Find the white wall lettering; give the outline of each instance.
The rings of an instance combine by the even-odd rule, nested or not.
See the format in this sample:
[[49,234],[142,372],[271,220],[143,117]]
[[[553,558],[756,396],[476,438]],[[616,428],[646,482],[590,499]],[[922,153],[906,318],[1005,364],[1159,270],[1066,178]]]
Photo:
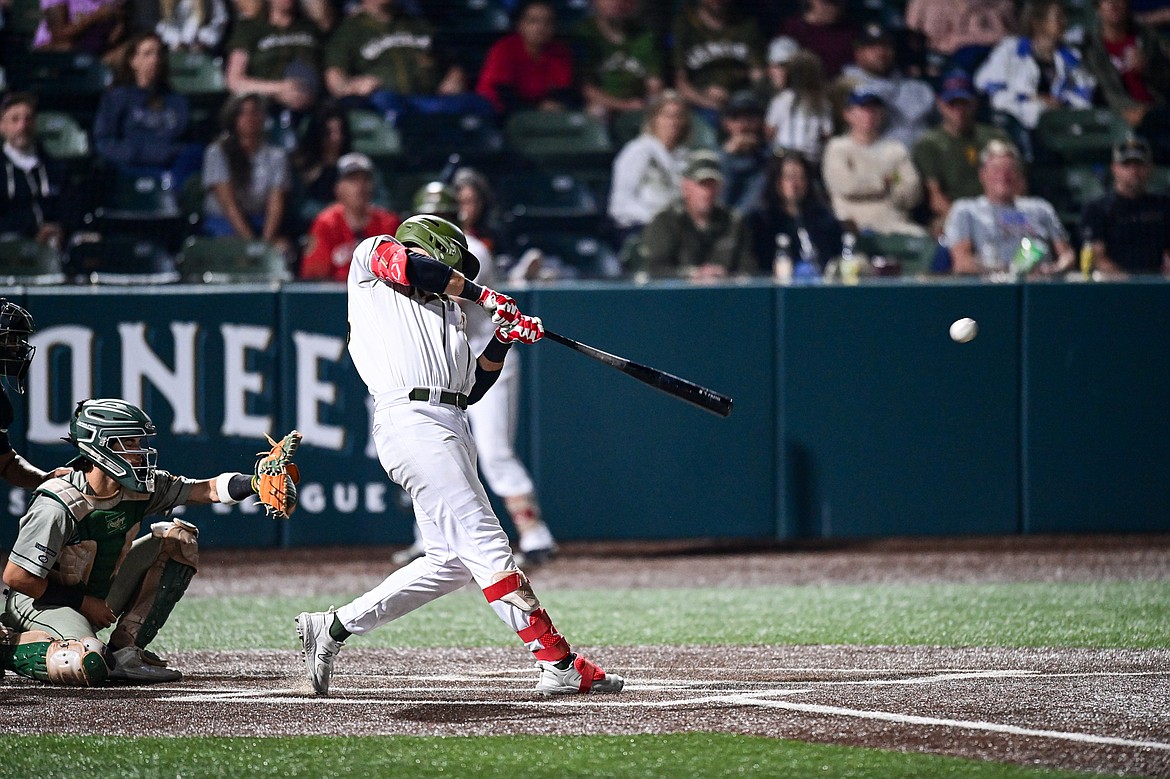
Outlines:
[[171,322],[170,329],[174,343],[174,369],[169,368],[154,352],[146,342],[146,322],[128,322],[117,325],[122,345],[122,397],[130,403],[143,408],[144,385],[147,380],[161,393],[173,409],[174,419],[170,431],[175,434],[200,433],[200,428],[195,412],[196,379],[195,368],[195,337],[199,327],[193,322]]
[[265,380],[264,373],[247,371],[247,354],[249,350],[262,351],[268,348],[272,337],[272,328],[250,325],[222,324],[220,328],[224,346],[224,384],[225,402],[223,426],[221,431],[224,435],[251,438],[261,438],[272,430],[272,416],[247,414],[247,395],[263,393]]
[[65,325],[47,328],[33,335],[29,340],[39,351],[31,365],[29,373],[29,417],[28,440],[33,443],[59,443],[59,439],[68,434],[69,416],[59,422],[50,419],[51,391],[52,385],[49,378],[49,370],[53,352],[58,349],[68,349],[70,353],[70,383],[68,400],[71,417],[74,401],[92,398],[92,348],[94,337],[94,331],[83,326]]
[[306,443],[334,450],[342,450],[346,432],[343,427],[324,424],[320,420],[318,404],[332,405],[336,400],[337,389],[335,384],[319,379],[318,361],[325,360],[335,362],[340,359],[344,348],[344,339],[297,331],[292,334],[296,352],[296,429],[300,431]]

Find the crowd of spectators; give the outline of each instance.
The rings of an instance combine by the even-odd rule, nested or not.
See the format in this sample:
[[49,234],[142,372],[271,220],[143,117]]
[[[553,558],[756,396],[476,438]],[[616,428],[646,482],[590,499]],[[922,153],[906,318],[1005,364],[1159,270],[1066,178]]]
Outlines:
[[[615,140],[624,118],[641,128],[617,144],[600,194],[606,218],[591,229],[627,260],[623,272],[700,280],[773,273],[779,235],[793,258],[824,272],[858,233],[894,234],[939,239],[935,271],[976,274],[1000,273],[1018,261],[1022,244],[1040,248],[1035,272],[1058,273],[1072,269],[1078,243],[1089,247],[1101,272],[1170,272],[1170,200],[1147,191],[1154,167],[1170,165],[1170,1],[1099,0],[1074,18],[1059,0],[911,0],[902,12],[890,4],[875,22],[862,19],[845,0],[806,0],[784,15],[768,4],[719,0],[593,0],[588,4],[563,0],[489,0],[476,4],[396,0],[41,0],[41,24],[27,40],[6,33],[4,63],[12,65],[14,48],[79,52],[103,59],[114,75],[88,127],[99,162],[91,185],[100,199],[102,175],[163,175],[176,189],[193,180],[198,191],[198,233],[264,240],[278,247],[301,278],[343,279],[347,246],[397,223],[399,216],[385,207],[396,173],[354,152],[349,116],[370,111],[404,133],[427,118],[459,124],[469,117],[499,128],[519,112],[572,113],[603,125]],[[0,188],[0,234],[18,234],[59,248],[82,227],[62,207],[66,178],[35,137],[37,99],[14,83],[0,107],[3,153]],[[1046,112],[1094,107],[1112,114],[1131,130],[1098,169],[1112,191],[1071,218],[1029,190],[1029,172],[1038,160],[1036,130]],[[179,51],[220,56],[227,93],[215,133],[196,127],[188,97],[170,86],[167,63]],[[464,168],[455,175],[456,190],[481,212],[466,219],[506,263],[518,260],[488,199],[495,171]],[[510,14],[511,26],[489,38],[451,34],[451,18],[487,8]],[[1139,225],[1146,253],[1137,252],[1129,222]]]

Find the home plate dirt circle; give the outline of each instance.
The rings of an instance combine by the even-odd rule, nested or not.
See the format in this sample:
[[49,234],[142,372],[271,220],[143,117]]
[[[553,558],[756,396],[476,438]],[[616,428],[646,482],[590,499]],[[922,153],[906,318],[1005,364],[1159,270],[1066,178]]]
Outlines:
[[[594,654],[629,680],[623,694],[545,698],[532,693],[536,672],[509,649],[443,650],[346,649],[339,658],[331,697],[315,698],[300,677],[298,652],[176,652],[173,661],[189,673],[180,685],[110,688],[97,691],[52,688],[7,676],[2,688],[5,705],[41,704],[35,723],[3,722],[3,732],[127,735],[372,735],[627,734],[714,731],[903,750],[1132,775],[1170,775],[1169,651],[971,649],[843,646],[675,647],[604,648]],[[77,719],[74,706],[42,705],[48,699],[101,699],[102,706],[86,706],[94,718]]]

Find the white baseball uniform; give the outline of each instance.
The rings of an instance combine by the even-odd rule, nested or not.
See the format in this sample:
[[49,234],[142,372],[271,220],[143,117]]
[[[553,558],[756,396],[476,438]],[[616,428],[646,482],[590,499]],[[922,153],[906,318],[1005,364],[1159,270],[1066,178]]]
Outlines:
[[[474,383],[476,358],[466,336],[466,317],[461,307],[452,300],[379,281],[370,270],[371,255],[384,236],[364,240],[355,250],[348,278],[349,349],[355,366],[374,398],[373,437],[380,462],[390,477],[411,496],[425,556],[397,570],[369,592],[337,610],[337,617],[349,632],[362,635],[474,580],[482,590],[496,583],[502,572],[517,571],[508,541],[476,472],[477,453],[465,410],[440,402],[440,392],[469,393]],[[521,609],[514,598],[489,600],[494,610],[512,630],[533,635],[529,617],[537,608]],[[429,390],[429,400],[410,400],[409,393],[417,387]],[[535,636],[524,643],[533,653],[543,648]]]

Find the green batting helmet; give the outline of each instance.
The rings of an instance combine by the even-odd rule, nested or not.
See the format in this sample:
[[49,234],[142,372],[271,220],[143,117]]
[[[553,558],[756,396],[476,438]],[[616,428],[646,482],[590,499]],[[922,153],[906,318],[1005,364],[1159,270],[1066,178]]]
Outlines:
[[433,214],[418,214],[403,221],[398,228],[394,237],[407,247],[421,248],[433,258],[459,271],[469,279],[474,279],[480,268],[480,263],[477,257],[469,250],[466,237],[462,229],[447,219]]
[[154,492],[157,450],[148,446],[146,439],[155,435],[156,430],[149,416],[139,408],[120,399],[90,399],[79,402],[70,423],[69,436],[65,440],[77,447],[79,454],[70,464],[85,460],[91,462],[122,486],[135,492]]
[[439,181],[433,181],[426,184],[415,193],[413,201],[413,210],[415,214],[434,214],[449,220],[454,220],[458,218],[458,195],[454,188]]

